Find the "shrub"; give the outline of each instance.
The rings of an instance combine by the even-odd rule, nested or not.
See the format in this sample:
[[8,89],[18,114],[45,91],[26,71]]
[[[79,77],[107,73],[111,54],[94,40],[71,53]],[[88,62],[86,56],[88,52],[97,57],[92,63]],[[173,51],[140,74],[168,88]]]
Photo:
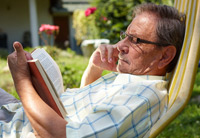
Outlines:
[[64,89],[69,88],[78,88],[80,85],[80,81],[77,77],[78,73],[77,75],[77,70],[72,67],[70,67],[64,63],[62,64],[60,64],[60,67],[59,65],[63,79],[63,81]]
[[128,26],[132,19],[132,14],[134,7],[135,6],[144,2],[149,2],[160,3],[164,4],[171,5],[173,0],[131,0],[93,0],[92,2],[91,0],[91,5],[95,6],[97,9],[94,14],[96,18],[96,24],[99,29],[101,39],[102,37],[105,38],[110,39],[111,43],[115,43],[119,41],[119,37],[121,29],[122,30],[126,30],[127,26]]
[[92,8],[88,8],[86,11],[82,10],[75,10],[73,14],[73,27],[75,30],[75,36],[77,44],[78,45],[80,45],[83,40],[90,39],[96,39],[100,38],[99,33],[99,31],[96,25],[95,21],[95,17],[94,13],[96,9],[94,11],[94,7],[91,13],[90,10]]

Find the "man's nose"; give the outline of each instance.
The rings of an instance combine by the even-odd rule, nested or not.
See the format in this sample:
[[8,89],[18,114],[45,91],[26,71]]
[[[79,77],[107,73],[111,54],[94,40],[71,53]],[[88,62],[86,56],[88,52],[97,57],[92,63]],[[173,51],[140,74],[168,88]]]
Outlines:
[[119,52],[124,54],[128,54],[129,50],[129,46],[127,42],[126,43],[126,39],[124,39],[120,41],[117,43],[117,48]]

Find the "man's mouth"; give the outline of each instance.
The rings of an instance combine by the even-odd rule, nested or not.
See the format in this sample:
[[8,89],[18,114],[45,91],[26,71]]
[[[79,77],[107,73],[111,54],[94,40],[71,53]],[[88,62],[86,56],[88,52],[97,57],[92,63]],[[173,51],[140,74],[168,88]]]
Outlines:
[[118,56],[119,60],[128,64],[129,64],[128,60],[124,59],[120,54]]

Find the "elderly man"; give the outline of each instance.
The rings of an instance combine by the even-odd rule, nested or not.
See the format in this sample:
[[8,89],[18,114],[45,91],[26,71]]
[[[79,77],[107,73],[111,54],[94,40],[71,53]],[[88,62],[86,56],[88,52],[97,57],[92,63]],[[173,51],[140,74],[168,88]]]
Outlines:
[[[8,62],[15,86],[20,98],[21,103],[17,104],[4,105],[3,108],[6,111],[14,112],[12,120],[7,123],[1,121],[0,132],[0,136],[11,137],[14,135],[27,136],[28,133],[34,131],[36,136],[41,137],[54,137],[58,138],[65,137],[118,137],[143,137],[145,134],[162,115],[166,112],[167,106],[167,92],[165,74],[173,69],[177,61],[181,48],[184,36],[185,24],[185,17],[172,7],[152,4],[143,4],[135,8],[134,17],[132,21],[125,32],[120,32],[121,41],[114,45],[101,45],[92,55],[88,66],[83,75],[81,83],[81,88],[77,89],[69,89],[60,96],[68,114],[64,120],[58,115],[46,104],[40,98],[32,85],[28,67],[26,61],[31,58],[30,54],[24,52],[20,43],[16,42],[14,44],[15,52],[8,56]],[[101,76],[103,70],[109,70],[114,72],[102,77]],[[22,102],[23,108],[20,105]],[[24,115],[25,110],[26,116]]]

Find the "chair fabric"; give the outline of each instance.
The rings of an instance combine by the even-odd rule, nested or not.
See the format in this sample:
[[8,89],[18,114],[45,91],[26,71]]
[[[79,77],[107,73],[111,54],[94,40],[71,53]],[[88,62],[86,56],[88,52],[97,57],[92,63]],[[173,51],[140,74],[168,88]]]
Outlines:
[[177,66],[171,75],[171,80],[169,86],[169,99],[168,110],[166,114],[159,120],[156,123],[151,129],[145,136],[146,137],[151,137],[149,138],[155,137],[173,120],[177,117],[177,116],[184,108],[187,104],[190,98],[192,92],[199,61],[200,53],[200,0],[175,0],[174,6],[181,12],[185,13],[186,15],[186,25],[185,36],[182,49]]

